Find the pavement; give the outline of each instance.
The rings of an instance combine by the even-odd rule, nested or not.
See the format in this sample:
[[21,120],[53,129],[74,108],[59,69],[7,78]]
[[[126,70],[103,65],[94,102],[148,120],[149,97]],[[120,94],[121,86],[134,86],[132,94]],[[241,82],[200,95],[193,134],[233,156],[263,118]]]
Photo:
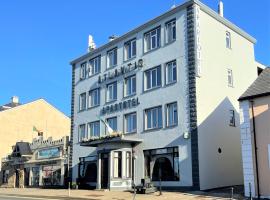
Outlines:
[[[133,200],[133,193],[127,191],[125,192],[119,191],[97,190],[70,190],[70,197],[68,190],[64,189],[43,189],[21,188],[0,188],[0,200],[27,200],[25,199],[34,200],[45,200],[43,199],[50,200]],[[194,191],[192,192],[162,192],[162,195],[159,195],[159,192],[154,193],[145,195],[143,194],[137,194],[134,200],[195,200],[193,199],[200,200],[198,199],[207,200],[221,200],[230,199],[230,193],[214,192],[210,192]],[[235,195],[233,199],[244,199],[239,195]]]

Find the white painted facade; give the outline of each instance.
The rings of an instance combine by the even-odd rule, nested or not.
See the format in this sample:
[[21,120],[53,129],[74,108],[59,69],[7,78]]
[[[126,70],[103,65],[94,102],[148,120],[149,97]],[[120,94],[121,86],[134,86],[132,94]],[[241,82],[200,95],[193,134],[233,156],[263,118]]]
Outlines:
[[[194,0],[179,6],[137,28],[107,44],[73,61],[74,78],[73,89],[74,95],[73,126],[72,181],[75,182],[78,177],[79,158],[93,156],[97,163],[97,182],[95,187],[101,188],[101,161],[99,152],[105,149],[109,151],[109,161],[110,165],[109,176],[109,189],[125,189],[131,187],[132,179],[126,177],[126,169],[122,168],[122,180],[113,178],[113,151],[131,151],[134,160],[133,175],[136,186],[145,176],[145,160],[144,151],[155,149],[163,149],[169,147],[177,148],[179,156],[175,158],[179,164],[180,180],[168,181],[162,181],[162,187],[194,187],[192,172],[192,151],[191,138],[184,140],[184,133],[190,133],[190,97],[188,59],[187,7],[194,5],[194,21],[196,77],[196,93],[198,142],[199,182],[200,189],[206,189],[243,184],[242,175],[238,105],[237,98],[244,90],[257,76],[253,47],[255,40],[244,32],[198,1]],[[127,139],[141,140],[133,148],[131,143],[108,143],[100,144],[97,148],[81,146],[78,133],[80,125],[99,120],[96,115],[100,115],[104,121],[111,117],[117,117],[117,130],[123,133],[125,128],[124,121],[124,114],[136,112],[137,116],[137,133],[123,135]],[[127,65],[138,61],[143,59],[143,67],[102,84],[98,84],[98,77]],[[151,131],[145,130],[145,110],[156,106],[162,106],[162,127]],[[96,88],[100,88],[100,106],[79,111],[79,95]],[[101,56],[101,69],[99,74],[80,80],[80,65],[99,55]],[[144,34],[155,27],[160,27],[160,47],[149,52],[144,53]],[[161,66],[161,86],[145,92],[145,72],[156,66]],[[139,99],[139,105],[131,108],[103,115],[99,113],[104,106],[115,104],[134,97]],[[178,121],[177,125],[170,128],[166,127],[166,105],[176,101]],[[136,94],[129,98],[124,97],[124,79],[131,75],[136,75]],[[166,63],[176,60],[177,70],[177,82],[166,85]],[[136,57],[128,61],[124,61],[124,43],[136,37]],[[165,43],[165,23],[173,19],[176,23],[176,39],[168,44]],[[106,83],[117,81],[117,100],[110,104],[106,103]],[[117,47],[117,65],[111,69],[106,69],[107,61],[107,51]],[[229,110],[235,110],[235,126],[229,126]],[[228,68],[233,71],[233,87],[228,86]],[[231,48],[226,48],[226,31],[230,33],[231,39]],[[105,133],[105,125],[100,122],[100,131],[101,135]],[[156,157],[150,163],[151,172],[153,170]],[[125,156],[122,156],[122,166],[126,165]]]

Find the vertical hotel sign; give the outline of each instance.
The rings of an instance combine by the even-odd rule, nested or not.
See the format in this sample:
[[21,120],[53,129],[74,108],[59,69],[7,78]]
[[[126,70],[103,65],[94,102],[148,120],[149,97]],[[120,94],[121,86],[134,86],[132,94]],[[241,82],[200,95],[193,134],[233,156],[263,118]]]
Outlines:
[[201,69],[201,52],[200,35],[200,8],[196,3],[194,7],[195,15],[194,13],[195,23],[194,31],[195,33],[195,43],[196,55],[195,53],[196,59],[196,76],[200,77],[202,72]]

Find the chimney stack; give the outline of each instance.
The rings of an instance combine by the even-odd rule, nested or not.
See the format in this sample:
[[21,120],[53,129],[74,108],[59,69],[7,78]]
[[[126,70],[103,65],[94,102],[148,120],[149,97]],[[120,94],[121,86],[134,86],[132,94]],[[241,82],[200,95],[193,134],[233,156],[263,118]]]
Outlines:
[[19,98],[16,96],[12,96],[11,99],[11,103],[18,104],[19,102]]
[[96,48],[96,46],[94,42],[93,37],[92,35],[89,35],[88,40],[88,52],[90,52]]
[[224,9],[223,2],[220,0],[218,6],[218,12],[221,17],[225,16],[224,15]]

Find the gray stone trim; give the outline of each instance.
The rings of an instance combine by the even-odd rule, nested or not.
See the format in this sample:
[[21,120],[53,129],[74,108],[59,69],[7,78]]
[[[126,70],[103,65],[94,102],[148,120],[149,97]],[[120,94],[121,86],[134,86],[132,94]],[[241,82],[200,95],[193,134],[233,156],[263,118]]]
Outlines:
[[110,48],[117,44],[119,42],[123,40],[127,39],[138,32],[143,30],[148,27],[158,22],[163,19],[172,15],[182,10],[195,3],[196,4],[200,6],[201,10],[202,10],[214,18],[239,34],[251,42],[254,43],[256,42],[256,39],[251,36],[247,33],[229,21],[223,17],[219,16],[219,14],[218,13],[199,1],[200,0],[190,0],[178,6],[151,20],[136,28],[117,38],[112,41],[107,43],[92,51],[86,54],[71,61],[70,64],[72,65],[85,59],[96,54],[105,49]]
[[74,103],[75,87],[75,65],[73,65],[72,68],[72,80],[71,97],[71,123],[70,138],[69,149],[70,147],[69,164],[68,162],[69,168],[69,177],[72,177],[72,166],[73,150],[73,138],[74,122]]
[[189,95],[188,93],[189,101],[189,128],[191,136],[191,143],[192,169],[192,173],[193,187],[199,189],[200,184],[199,177],[199,170],[198,147],[198,142],[197,119],[197,115],[196,92],[196,62],[195,35],[195,13],[194,15],[195,10],[194,8],[195,4],[191,5],[192,6],[187,7],[187,45],[188,57],[187,55],[188,63],[188,87]]

